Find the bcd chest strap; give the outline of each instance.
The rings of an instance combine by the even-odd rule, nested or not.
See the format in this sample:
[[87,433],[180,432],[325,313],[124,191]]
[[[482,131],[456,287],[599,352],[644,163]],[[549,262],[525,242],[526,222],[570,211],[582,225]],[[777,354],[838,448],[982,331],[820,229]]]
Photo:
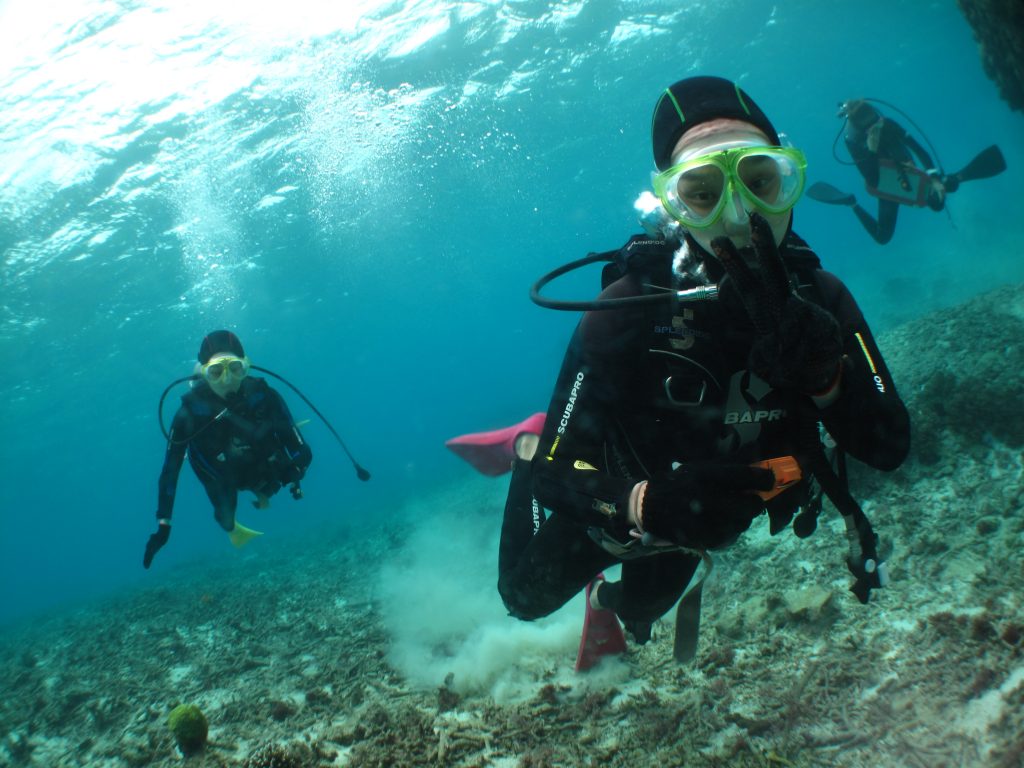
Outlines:
[[216,422],[223,421],[231,425],[231,431],[249,442],[257,441],[265,435],[269,425],[259,423],[268,399],[269,386],[263,378],[245,378],[237,393],[224,400],[214,395],[207,385],[189,392],[182,397],[182,403],[188,411],[197,427],[186,443],[197,437]]

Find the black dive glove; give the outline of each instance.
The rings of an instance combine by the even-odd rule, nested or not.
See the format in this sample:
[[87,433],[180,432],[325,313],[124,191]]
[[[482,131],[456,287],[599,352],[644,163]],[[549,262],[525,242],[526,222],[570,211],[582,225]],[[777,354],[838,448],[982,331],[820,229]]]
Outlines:
[[862,604],[869,602],[870,590],[884,588],[889,582],[888,566],[879,553],[879,540],[866,517],[861,511],[858,519],[844,517],[851,546],[847,558],[847,567],[856,580],[850,589]]
[[730,287],[722,286],[726,292],[734,290],[754,327],[755,335],[747,367],[775,388],[790,388],[812,395],[826,392],[835,381],[840,369],[842,343],[838,322],[828,311],[800,297],[794,291],[768,222],[757,212],[750,215],[754,253],[758,266],[756,270],[749,267],[728,237],[716,237],[711,243],[713,250],[728,272]]
[[851,556],[847,558],[848,568],[855,578],[854,584],[850,587],[850,591],[857,597],[860,603],[867,604],[869,600],[871,590],[884,588],[889,583],[888,567],[885,562],[876,558],[861,555]]
[[161,522],[156,532],[150,535],[145,550],[143,564],[145,569],[149,568],[155,555],[168,541],[170,534],[170,524]]
[[727,545],[748,528],[754,518],[764,510],[764,501],[754,492],[771,490],[775,484],[775,476],[770,470],[746,465],[720,464],[685,464],[663,478],[650,479],[643,494],[639,518],[644,531],[677,544],[702,549],[711,549]]

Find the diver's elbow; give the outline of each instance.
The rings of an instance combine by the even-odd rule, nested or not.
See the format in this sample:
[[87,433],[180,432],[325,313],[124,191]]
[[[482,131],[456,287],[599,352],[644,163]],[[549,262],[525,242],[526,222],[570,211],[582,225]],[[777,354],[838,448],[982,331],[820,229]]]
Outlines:
[[876,469],[887,472],[896,470],[904,463],[909,454],[911,445],[909,420],[902,421],[898,424],[894,424],[874,441],[874,446],[869,456],[862,459],[866,463]]

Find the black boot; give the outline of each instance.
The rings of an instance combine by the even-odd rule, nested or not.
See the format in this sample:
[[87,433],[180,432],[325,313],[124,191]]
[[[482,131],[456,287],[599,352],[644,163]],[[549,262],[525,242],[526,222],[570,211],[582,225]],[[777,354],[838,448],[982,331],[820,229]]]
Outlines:
[[652,623],[643,621],[623,621],[624,628],[632,635],[635,642],[639,645],[644,645],[651,639]]

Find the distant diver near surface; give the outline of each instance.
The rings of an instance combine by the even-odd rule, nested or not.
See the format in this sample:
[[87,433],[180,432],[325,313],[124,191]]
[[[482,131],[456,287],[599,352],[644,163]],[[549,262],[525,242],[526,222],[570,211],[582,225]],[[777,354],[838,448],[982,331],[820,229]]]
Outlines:
[[[869,235],[880,244],[888,243],[893,236],[900,205],[930,208],[938,212],[945,207],[946,195],[956,191],[962,182],[990,178],[1006,170],[1005,160],[997,145],[988,146],[958,172],[947,175],[938,161],[937,152],[913,121],[898,108],[879,99],[863,98],[842,102],[837,116],[845,120],[833,144],[833,153],[839,163],[855,165],[865,181],[867,192],[879,200],[877,219],[857,203],[855,196],[823,182],[812,184],[807,190],[808,197],[824,203],[851,207]],[[920,133],[931,150],[931,155],[917,139],[892,118],[884,116],[874,105],[881,105],[898,112]],[[835,152],[835,146],[845,127],[845,141],[853,163],[842,161]]]
[[[303,497],[300,483],[312,461],[312,453],[280,394],[261,378],[248,375],[251,369],[272,375],[293,389],[327,426],[350,459],[360,480],[368,480],[371,474],[357,463],[335,430],[305,396],[289,382],[273,372],[251,364],[238,337],[231,331],[217,330],[204,337],[197,358],[196,373],[170,383],[159,400],[158,415],[167,446],[158,486],[157,531],[148,537],[143,564],[148,570],[156,553],[168,542],[179,473],[186,455],[213,506],[215,518],[237,548],[262,533],[243,526],[236,518],[238,490],[249,490],[255,494],[254,508],[267,509],[271,497],[287,484],[295,501]],[[163,403],[171,388],[186,381],[192,384],[167,431],[163,421]]]

